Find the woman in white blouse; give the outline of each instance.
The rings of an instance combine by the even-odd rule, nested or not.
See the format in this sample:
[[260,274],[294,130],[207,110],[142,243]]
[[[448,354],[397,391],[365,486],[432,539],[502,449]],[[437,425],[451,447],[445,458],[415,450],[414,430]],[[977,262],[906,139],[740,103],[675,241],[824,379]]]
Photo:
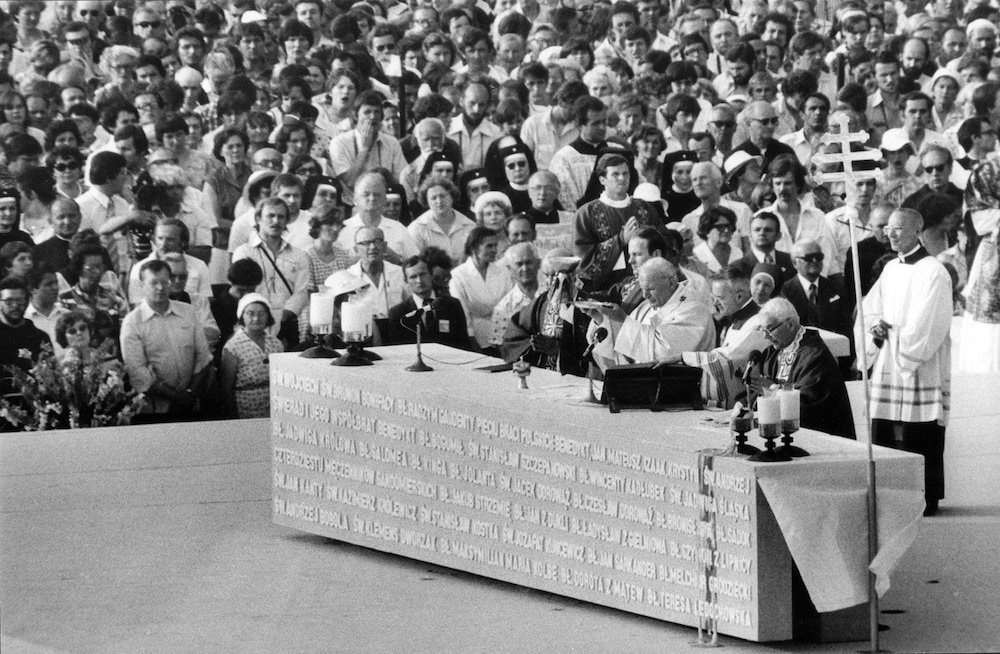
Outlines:
[[729,265],[743,258],[743,253],[737,240],[733,239],[737,221],[735,213],[731,210],[723,206],[708,208],[699,219],[698,234],[704,241],[693,248],[693,256],[706,265],[710,272],[718,276],[723,276]]
[[490,328],[493,309],[499,301],[510,289],[513,283],[508,270],[501,264],[496,262],[499,237],[497,232],[483,227],[475,227],[469,234],[465,247],[467,258],[463,263],[453,269],[449,289],[452,296],[460,301],[465,312],[470,334],[481,348],[489,347]]

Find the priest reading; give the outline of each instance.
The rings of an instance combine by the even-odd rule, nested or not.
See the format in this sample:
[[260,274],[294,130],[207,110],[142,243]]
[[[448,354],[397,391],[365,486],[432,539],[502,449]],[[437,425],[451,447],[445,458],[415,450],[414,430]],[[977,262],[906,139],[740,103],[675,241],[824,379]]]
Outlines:
[[757,393],[774,384],[789,385],[801,392],[801,426],[848,438],[855,438],[852,412],[845,384],[836,360],[828,349],[817,331],[802,326],[796,308],[786,298],[774,298],[766,303],[759,312],[760,328],[771,345],[765,350],[760,374],[753,375],[750,388]]
[[643,263],[638,272],[638,281],[644,300],[628,315],[617,305],[585,310],[592,319],[591,333],[601,324],[609,330],[609,336],[594,347],[594,358],[603,369],[610,365],[664,361],[679,361],[683,352],[712,349],[715,341],[715,328],[708,305],[689,289],[688,282],[679,282],[676,268],[665,259],[655,258]]

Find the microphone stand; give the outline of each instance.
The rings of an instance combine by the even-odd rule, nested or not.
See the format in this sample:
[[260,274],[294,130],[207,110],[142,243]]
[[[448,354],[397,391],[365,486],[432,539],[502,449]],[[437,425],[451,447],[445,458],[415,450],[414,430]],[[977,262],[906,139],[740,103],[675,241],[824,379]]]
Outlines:
[[422,328],[423,318],[426,312],[422,306],[420,313],[417,315],[416,328],[416,338],[417,358],[415,362],[405,368],[406,371],[413,372],[424,372],[433,371],[433,368],[425,364],[422,358],[421,345]]

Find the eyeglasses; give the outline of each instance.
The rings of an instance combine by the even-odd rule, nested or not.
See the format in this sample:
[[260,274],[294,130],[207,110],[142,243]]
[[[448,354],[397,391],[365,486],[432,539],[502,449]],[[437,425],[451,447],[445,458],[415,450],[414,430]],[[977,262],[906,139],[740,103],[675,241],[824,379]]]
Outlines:
[[778,124],[778,117],[772,117],[770,118],[758,118],[752,119],[763,125],[770,125],[774,126]]
[[394,45],[390,44],[385,44],[383,45],[375,45],[373,49],[377,52],[382,52],[389,51],[393,49]]
[[511,162],[506,164],[507,169],[525,168],[528,165],[526,161],[517,161]]
[[89,326],[85,324],[80,324],[72,326],[66,329],[66,335],[74,335],[84,333],[89,333]]
[[804,261],[808,263],[822,263],[825,257],[825,256],[821,251],[816,253],[811,253],[801,257],[794,257],[797,259]]
[[714,125],[717,129],[728,129],[736,127],[736,121],[710,121],[710,124]]
[[771,338],[775,338],[775,333],[780,327],[790,320],[786,318],[786,319],[779,322],[771,326],[769,326],[762,324],[758,325],[758,329]]
[[136,26],[146,29],[151,28],[159,28],[163,24],[159,21],[146,21],[142,22],[136,23]]
[[62,162],[54,164],[53,169],[59,172],[64,172],[70,170],[75,170],[81,167],[79,163],[75,162],[71,162],[65,163]]
[[941,164],[934,166],[923,166],[923,169],[927,174],[939,172],[944,172],[948,166],[948,164]]
[[888,226],[888,225],[881,228],[884,234],[889,235],[895,233],[897,234],[906,231],[906,228],[902,226]]

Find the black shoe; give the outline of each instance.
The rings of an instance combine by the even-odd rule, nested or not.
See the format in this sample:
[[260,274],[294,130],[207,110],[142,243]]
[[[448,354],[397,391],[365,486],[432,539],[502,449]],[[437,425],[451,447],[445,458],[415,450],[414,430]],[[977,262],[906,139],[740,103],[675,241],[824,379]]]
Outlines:
[[935,499],[933,500],[928,499],[922,516],[928,517],[933,516],[937,513],[939,501]]

